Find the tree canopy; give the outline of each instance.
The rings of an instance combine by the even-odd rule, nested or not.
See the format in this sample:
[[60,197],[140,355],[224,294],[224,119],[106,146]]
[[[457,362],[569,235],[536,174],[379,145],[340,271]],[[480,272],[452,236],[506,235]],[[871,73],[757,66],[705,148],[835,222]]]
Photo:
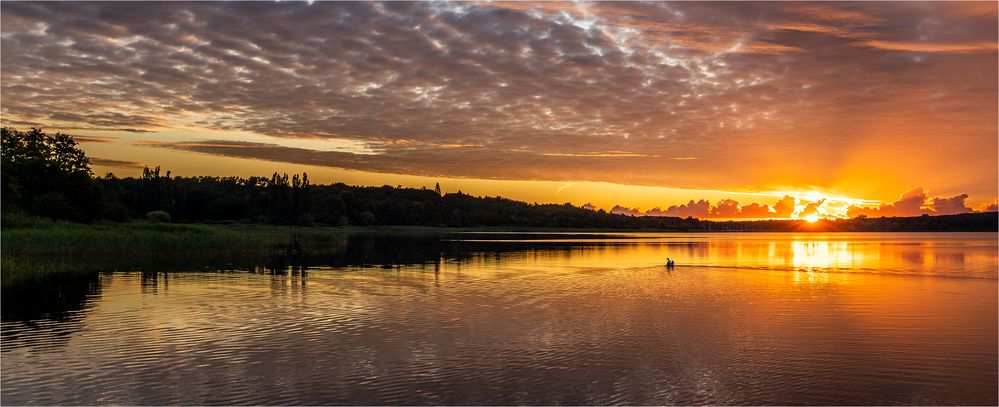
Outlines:
[[2,176],[2,203],[4,211],[20,210],[37,215],[77,221],[89,221],[104,217],[104,200],[99,186],[92,180],[89,160],[71,136],[62,133],[48,134],[37,128],[24,131],[3,127],[0,131],[0,172]]

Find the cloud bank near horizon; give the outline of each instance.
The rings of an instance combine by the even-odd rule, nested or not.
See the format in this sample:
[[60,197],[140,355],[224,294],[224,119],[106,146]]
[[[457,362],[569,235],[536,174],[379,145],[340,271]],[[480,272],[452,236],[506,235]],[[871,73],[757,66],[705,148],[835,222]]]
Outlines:
[[[989,212],[999,210],[999,201],[982,207],[977,210],[967,206],[968,194],[962,194],[950,197],[930,197],[922,187],[917,187],[902,195],[899,200],[874,206],[862,205],[850,205],[827,198],[811,200],[785,195],[772,204],[751,203],[743,205],[733,199],[723,199],[714,204],[705,199],[691,200],[687,204],[671,205],[664,210],[657,207],[644,211],[619,205],[615,205],[609,212],[631,216],[660,216],[731,219],[750,218],[757,219],[770,218],[774,219],[805,218],[814,215],[818,217],[850,217],[865,216],[869,217],[918,216],[923,214],[936,215],[944,215],[977,212]],[[598,210],[591,204],[583,208]]]

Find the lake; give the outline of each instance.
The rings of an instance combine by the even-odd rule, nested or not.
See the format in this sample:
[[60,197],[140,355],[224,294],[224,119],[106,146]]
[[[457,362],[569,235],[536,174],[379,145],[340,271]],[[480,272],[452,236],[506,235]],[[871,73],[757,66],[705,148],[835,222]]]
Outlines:
[[[279,259],[258,264],[236,259],[173,266],[135,261],[121,271],[81,270],[48,274],[2,287],[1,402],[6,405],[33,404],[503,404],[957,404],[996,405],[999,391],[997,320],[997,233],[847,233],[825,234],[763,233],[674,234],[636,233],[463,233],[425,236],[351,235],[337,254],[319,258]],[[674,270],[664,268],[667,256],[677,261]]]

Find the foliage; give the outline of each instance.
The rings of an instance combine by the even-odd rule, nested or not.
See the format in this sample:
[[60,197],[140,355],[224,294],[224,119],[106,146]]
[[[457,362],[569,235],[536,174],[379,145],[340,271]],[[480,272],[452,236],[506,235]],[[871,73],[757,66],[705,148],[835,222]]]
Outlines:
[[105,200],[99,185],[92,179],[88,159],[82,150],[77,148],[75,140],[69,135],[58,133],[50,135],[35,127],[24,132],[5,127],[0,130],[0,172],[2,176],[0,196],[3,212],[22,211],[27,214],[74,221],[89,222],[101,217]]
[[85,224],[39,220],[31,223],[29,227],[7,228],[6,223],[0,238],[0,267],[5,285],[22,279],[54,272],[89,270],[109,271],[127,269],[141,263],[143,271],[163,267],[178,269],[190,269],[212,263],[222,270],[235,258],[255,263],[273,260],[276,254],[273,249],[292,244],[301,248],[300,253],[306,256],[342,256],[345,239],[351,231],[343,229],[245,225],[184,225],[146,222]]
[[169,213],[159,210],[155,211],[151,211],[146,214],[146,218],[150,221],[156,223],[171,223],[171,217]]
[[467,227],[494,226],[553,227],[687,230],[698,224],[699,220],[675,218],[636,218],[583,209],[569,204],[530,204],[497,197],[474,197],[460,192],[441,195],[434,189],[418,189],[387,186],[377,187],[350,186],[340,183],[325,185],[311,185],[307,174],[274,174],[270,177],[167,177],[162,175],[159,168],[145,170],[142,178],[105,177],[98,180],[111,202],[122,203],[133,216],[140,216],[152,210],[168,211],[175,222],[219,223],[262,223],[288,225],[371,226],[398,225]]

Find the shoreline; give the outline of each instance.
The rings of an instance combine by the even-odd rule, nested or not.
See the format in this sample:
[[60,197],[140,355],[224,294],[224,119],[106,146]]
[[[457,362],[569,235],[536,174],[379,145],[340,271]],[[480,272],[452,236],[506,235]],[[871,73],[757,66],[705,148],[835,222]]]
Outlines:
[[509,236],[536,239],[533,235],[559,235],[555,240],[570,238],[611,240],[630,237],[617,234],[650,233],[686,235],[705,234],[729,235],[735,233],[755,234],[764,233],[812,234],[883,233],[954,233],[965,232],[999,234],[997,230],[981,231],[840,231],[818,230],[785,231],[704,231],[644,230],[585,228],[477,227],[378,226],[297,226],[254,224],[182,224],[141,221],[85,224],[36,219],[0,229],[0,267],[3,271],[3,285],[25,277],[49,273],[76,270],[114,271],[132,269],[140,265],[144,268],[228,267],[242,264],[293,263],[312,258],[334,259],[352,255],[347,248],[350,238],[403,238],[438,237],[462,233],[500,236],[501,241]]

